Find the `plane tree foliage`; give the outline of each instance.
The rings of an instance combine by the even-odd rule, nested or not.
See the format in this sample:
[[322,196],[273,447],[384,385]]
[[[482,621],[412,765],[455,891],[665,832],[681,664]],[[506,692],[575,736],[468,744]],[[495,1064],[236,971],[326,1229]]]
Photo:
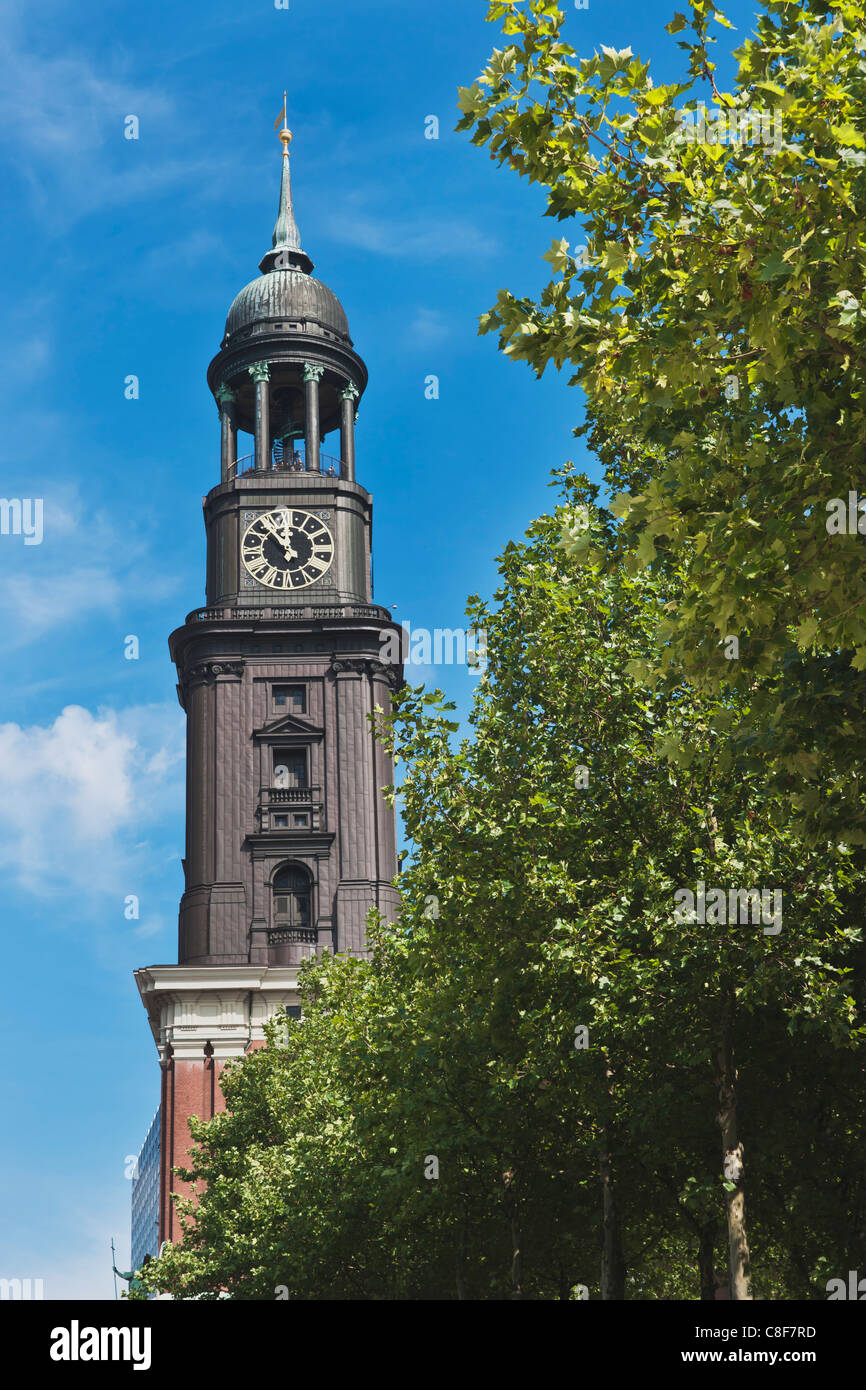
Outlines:
[[[505,551],[494,601],[470,600],[470,618],[487,632],[488,666],[479,679],[469,735],[460,739],[452,709],[439,693],[405,687],[379,731],[398,759],[398,790],[413,851],[398,880],[403,906],[397,923],[372,925],[370,959],[322,958],[303,967],[304,1019],[274,1023],[267,1044],[224,1072],[225,1113],[192,1127],[195,1144],[185,1175],[198,1186],[198,1198],[181,1203],[186,1237],[144,1272],[149,1285],[183,1297],[390,1299],[710,1298],[721,1281],[739,1297],[823,1297],[815,1279],[849,1269],[865,1222],[862,1178],[855,1179],[858,1082],[862,1082],[861,881],[850,847],[808,850],[756,773],[719,780],[712,761],[729,736],[734,696],[700,696],[688,685],[650,692],[629,667],[650,654],[667,579],[610,562],[618,528],[584,480],[565,478],[563,503]],[[778,933],[757,922],[678,921],[674,894],[701,882],[732,888],[766,887],[784,894]],[[814,1093],[820,1068],[832,1068],[841,1081],[831,1097]],[[687,767],[663,755],[671,737],[696,751]],[[567,538],[582,525],[591,545],[576,556]]]
[[568,370],[586,398],[582,433],[603,462],[631,564],[675,573],[677,582],[658,615],[655,650],[645,661],[643,677],[650,685],[687,679],[697,690],[738,692],[743,717],[723,756],[722,770],[734,776],[759,764],[788,799],[811,843],[866,841],[866,813],[861,788],[866,730],[866,584],[858,493],[866,425],[864,386],[866,227],[866,23],[858,0],[762,0],[755,29],[722,65],[713,46],[733,28],[711,0],[695,0],[667,24],[672,49],[661,82],[628,46],[580,56],[570,41],[582,19],[549,0],[498,0],[488,8],[506,38],[476,82],[460,91],[461,128],[496,161],[545,189],[547,216],[575,223],[545,252],[551,279],[535,297],[504,289],[479,326],[498,335],[502,351],[541,374],[548,364]]

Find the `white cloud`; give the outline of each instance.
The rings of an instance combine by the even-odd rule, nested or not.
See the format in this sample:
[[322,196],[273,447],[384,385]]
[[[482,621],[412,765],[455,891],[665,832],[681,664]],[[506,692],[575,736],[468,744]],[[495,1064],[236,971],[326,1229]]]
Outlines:
[[[125,893],[151,855],[142,831],[158,825],[168,806],[181,801],[180,774],[183,758],[183,716],[170,706],[142,706],[119,713],[102,710],[95,714],[71,704],[49,726],[0,725],[0,867],[26,890],[40,896],[53,896],[73,890],[84,897]],[[150,935],[150,923],[142,923],[142,934]]]

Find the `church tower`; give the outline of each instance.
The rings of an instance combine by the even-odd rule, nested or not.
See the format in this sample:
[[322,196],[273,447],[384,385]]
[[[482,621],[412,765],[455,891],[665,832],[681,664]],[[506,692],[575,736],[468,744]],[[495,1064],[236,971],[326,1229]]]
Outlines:
[[298,1009],[297,968],[302,959],[325,950],[362,955],[366,950],[365,921],[371,906],[392,920],[397,910],[395,820],[381,789],[394,780],[390,761],[372,733],[369,716],[379,707],[387,712],[403,671],[386,654],[400,649],[401,631],[371,597],[372,496],[355,479],[355,424],[368,373],[353,345],[345,312],[336,295],[312,274],[313,262],[302,248],[292,203],[288,128],[283,128],[280,203],[271,247],[260,261],[260,274],[239,292],[229,311],[222,343],[207,372],[220,419],[220,478],[203,502],[207,552],[205,600],[168,639],[187,725],[186,849],[177,964],[152,966],[135,972],[161,1062],[159,1240],[181,1237],[170,1193],[185,1188],[170,1170],[187,1159],[189,1115],[210,1118],[223,1104],[218,1082],[222,1065],[262,1042],[264,1021],[280,1009]]

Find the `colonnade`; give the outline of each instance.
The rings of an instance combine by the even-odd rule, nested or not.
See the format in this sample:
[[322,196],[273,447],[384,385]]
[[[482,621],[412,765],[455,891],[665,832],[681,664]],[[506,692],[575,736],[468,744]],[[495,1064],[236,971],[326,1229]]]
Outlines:
[[[254,383],[255,395],[254,437],[254,467],[257,472],[271,469],[270,382],[270,364],[265,360],[252,365],[247,369]],[[303,367],[305,406],[304,434],[305,438],[306,471],[320,471],[320,431],[319,384],[325,370],[323,365],[304,362]],[[220,414],[221,428],[221,481],[228,481],[237,474],[237,390],[227,384],[222,384],[215,393]],[[355,405],[360,392],[349,382],[340,392],[340,477],[355,482]]]

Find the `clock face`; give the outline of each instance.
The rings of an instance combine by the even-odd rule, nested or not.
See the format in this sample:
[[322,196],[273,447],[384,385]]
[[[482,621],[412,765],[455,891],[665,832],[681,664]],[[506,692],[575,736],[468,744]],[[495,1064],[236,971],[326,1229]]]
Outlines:
[[242,537],[241,550],[244,568],[261,584],[274,589],[293,590],[308,586],[324,575],[332,564],[334,553],[334,539],[328,527],[315,515],[297,508],[281,507],[260,515],[248,528]]

